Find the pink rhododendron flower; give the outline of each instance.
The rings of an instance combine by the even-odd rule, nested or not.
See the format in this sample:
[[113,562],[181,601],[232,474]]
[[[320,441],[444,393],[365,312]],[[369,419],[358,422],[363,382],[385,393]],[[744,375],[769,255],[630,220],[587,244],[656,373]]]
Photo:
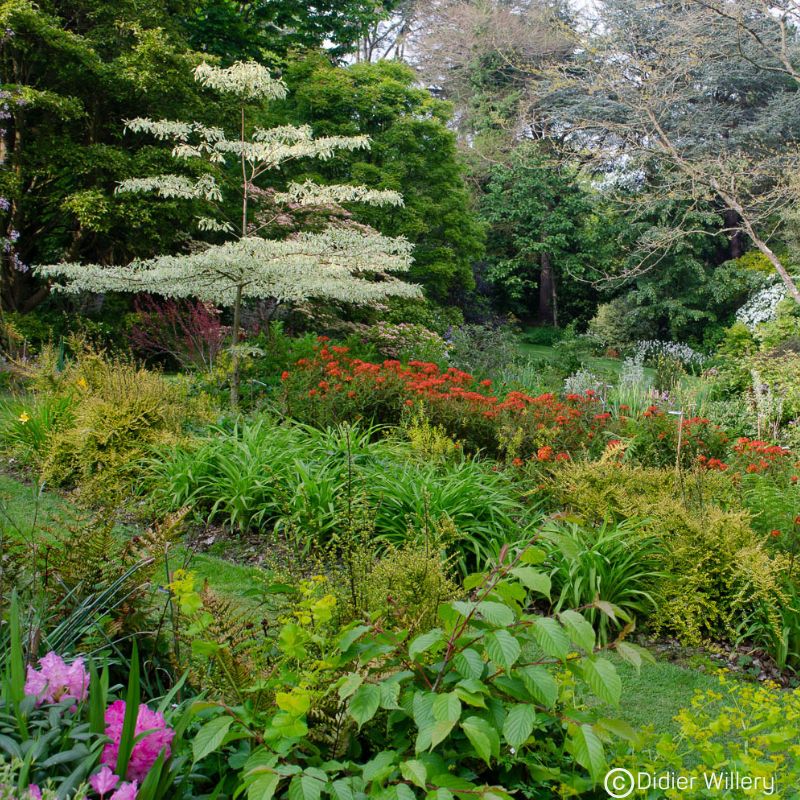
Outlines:
[[111,795],[110,800],[135,800],[138,786],[137,780],[129,783],[122,783],[118,789]]
[[[164,717],[161,713],[152,711],[145,705],[139,705],[135,730],[135,738],[149,730],[149,733],[134,744],[129,762],[127,776],[135,781],[143,780],[161,752],[168,758],[171,753],[170,745],[175,732],[166,725]],[[100,762],[109,766],[116,769],[126,705],[125,701],[119,700],[110,705],[105,713],[106,734],[112,741],[104,747]],[[122,791],[122,786],[111,799]],[[116,800],[126,800],[122,797]]]
[[50,652],[39,660],[39,670],[28,665],[26,682],[24,688],[26,695],[33,695],[37,697],[37,705],[45,702],[53,703],[66,699],[81,701],[85,700],[88,694],[89,676],[84,666],[83,659],[79,658],[68,665],[55,652]]
[[89,782],[93,789],[102,797],[110,791],[115,788],[119,781],[119,777],[113,773],[111,769],[107,766],[103,766],[101,770],[90,777]]
[[30,797],[34,800],[41,800],[42,797],[40,787],[36,784],[29,784],[28,789]]

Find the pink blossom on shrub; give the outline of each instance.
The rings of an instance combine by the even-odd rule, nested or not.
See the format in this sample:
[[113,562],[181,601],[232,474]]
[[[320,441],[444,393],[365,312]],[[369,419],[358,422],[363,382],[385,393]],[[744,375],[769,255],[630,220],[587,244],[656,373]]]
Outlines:
[[129,783],[126,782],[121,784],[117,790],[111,795],[110,800],[135,800],[139,783],[135,780]]
[[79,658],[68,665],[55,652],[50,652],[39,660],[39,670],[28,665],[26,682],[24,688],[26,695],[33,695],[37,697],[37,705],[45,702],[53,703],[66,699],[81,701],[85,700],[88,694],[89,676],[84,666],[83,659]]
[[113,773],[111,769],[107,766],[103,766],[101,770],[90,777],[89,782],[92,787],[99,795],[103,796],[116,787],[119,781],[119,777]]
[[42,800],[42,796],[40,788],[37,784],[28,784],[28,790],[31,800]]
[[[129,762],[127,776],[136,781],[142,781],[163,750],[166,759],[171,755],[170,745],[175,732],[166,725],[164,717],[161,713],[152,711],[145,705],[139,706],[135,730],[135,737],[149,730],[147,735],[137,741],[133,748]],[[116,769],[126,705],[125,701],[119,700],[110,705],[105,713],[106,734],[112,741],[104,747],[100,762]],[[121,786],[112,799],[122,790]],[[123,797],[116,800],[125,800]]]

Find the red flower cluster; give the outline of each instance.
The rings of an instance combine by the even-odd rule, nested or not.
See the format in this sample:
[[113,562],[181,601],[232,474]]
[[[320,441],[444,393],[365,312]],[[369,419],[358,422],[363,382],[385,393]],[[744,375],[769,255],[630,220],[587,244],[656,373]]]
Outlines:
[[761,472],[791,455],[787,449],[756,440],[739,439],[731,455],[729,441],[724,431],[705,417],[693,417],[681,421],[653,403],[638,417],[605,411],[594,391],[568,394],[563,400],[550,392],[536,396],[515,390],[498,397],[489,380],[479,381],[469,373],[452,367],[444,369],[431,362],[411,361],[406,365],[391,358],[376,364],[351,357],[346,347],[332,346],[321,336],[313,357],[297,361],[296,367],[281,374],[287,413],[296,418],[319,425],[334,424],[344,419],[365,418],[381,423],[397,424],[408,409],[424,403],[426,417],[468,448],[500,456],[507,452],[505,444],[513,440],[516,459],[537,462],[559,462],[582,457],[597,458],[606,452],[622,459],[630,442],[637,443],[632,450],[640,463],[652,466],[671,466],[678,455],[684,465],[725,472],[731,463],[738,471]]
[[[610,412],[597,413],[599,401],[593,392],[569,395],[564,402],[551,393],[534,396],[518,391],[510,391],[503,397],[495,396],[490,380],[478,381],[470,374],[455,368],[440,369],[436,363],[412,360],[406,365],[391,359],[378,363],[366,362],[349,356],[346,348],[334,347],[321,340],[312,359],[299,359],[295,369],[281,374],[290,413],[325,423],[354,415],[365,415],[384,422],[397,422],[403,409],[424,401],[430,421],[443,425],[455,438],[463,438],[476,447],[496,449],[498,427],[511,422],[524,430],[523,453],[538,460],[568,460],[569,452],[590,447],[595,431],[605,428],[612,420]],[[301,396],[314,399],[317,406],[305,410],[297,400]],[[544,444],[552,449],[551,455],[537,455]]]
[[729,467],[729,465],[718,458],[713,457],[709,458],[702,454],[697,457],[698,464],[703,467],[710,470],[726,471]]
[[783,468],[792,454],[789,449],[760,440],[753,440],[746,437],[740,437],[733,449],[742,463],[742,467],[746,473],[757,474],[769,471],[773,468]]

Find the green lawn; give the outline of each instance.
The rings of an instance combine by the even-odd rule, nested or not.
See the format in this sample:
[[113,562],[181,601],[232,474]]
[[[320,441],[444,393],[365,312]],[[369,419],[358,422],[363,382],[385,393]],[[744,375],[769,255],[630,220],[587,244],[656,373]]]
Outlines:
[[623,700],[620,709],[615,712],[637,729],[651,725],[657,735],[677,732],[677,726],[673,719],[681,708],[687,707],[696,692],[719,688],[718,677],[700,671],[686,668],[664,661],[643,665],[639,673],[632,667],[616,658],[612,658],[623,681]]
[[[557,364],[559,357],[558,351],[552,346],[539,344],[533,344],[525,341],[526,330],[517,337],[517,346],[520,353],[531,360],[544,360],[553,364]],[[592,372],[608,381],[617,381],[623,365],[623,359],[591,356],[586,359],[586,367]],[[652,382],[656,372],[652,368],[646,367],[643,374]]]

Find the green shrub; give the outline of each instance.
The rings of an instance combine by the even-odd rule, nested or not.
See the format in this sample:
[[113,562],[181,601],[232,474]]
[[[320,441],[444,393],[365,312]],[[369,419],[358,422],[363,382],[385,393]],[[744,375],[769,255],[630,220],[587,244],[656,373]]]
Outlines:
[[383,358],[398,359],[405,362],[416,360],[432,362],[442,365],[446,362],[449,348],[447,342],[438,334],[421,325],[408,323],[392,324],[382,321],[366,329],[362,337],[372,345]]
[[789,351],[771,351],[754,355],[750,361],[750,366],[754,371],[754,379],[757,383],[766,385],[780,407],[780,421],[784,422],[800,418],[800,353]]
[[450,364],[479,378],[494,378],[499,374],[499,370],[520,360],[520,356],[515,336],[509,327],[496,327],[468,324],[453,329],[451,337]]
[[522,341],[530,345],[551,347],[560,339],[563,334],[563,329],[550,326],[537,326],[526,329],[522,337]]
[[396,297],[391,297],[382,302],[385,308],[381,315],[382,319],[391,324],[409,323],[423,326],[428,329],[443,336],[452,326],[458,326],[464,324],[462,309],[455,306],[440,306],[426,300],[419,300]]
[[631,330],[628,304],[622,296],[604,303],[600,303],[594,316],[589,322],[588,332],[598,340],[603,347],[623,347],[644,337],[641,335],[644,331]]
[[38,384],[52,385],[53,396],[73,398],[70,423],[62,426],[49,437],[46,453],[42,459],[42,478],[55,485],[81,488],[81,496],[86,502],[119,503],[130,496],[139,479],[141,462],[154,447],[178,441],[189,420],[208,418],[211,408],[201,399],[191,400],[186,384],[167,380],[163,376],[121,359],[108,359],[99,354],[86,352],[59,374],[42,374]]
[[550,488],[555,506],[564,506],[591,524],[627,520],[641,520],[642,531],[656,537],[665,547],[661,570],[667,574],[658,587],[658,609],[649,621],[653,629],[670,631],[686,642],[695,644],[707,638],[725,637],[736,639],[739,624],[758,608],[767,607],[774,630],[779,628],[778,604],[783,596],[782,587],[787,565],[784,557],[769,555],[764,539],[751,528],[750,515],[742,508],[736,485],[723,473],[704,471],[678,474],[673,470],[649,469],[622,464],[583,463],[565,465],[554,476]]
[[460,595],[459,585],[454,581],[454,557],[446,555],[447,546],[458,539],[458,535],[452,523],[444,522],[419,531],[409,530],[405,541],[398,546],[390,545],[377,555],[374,546],[375,524],[374,515],[362,496],[354,504],[345,531],[336,533],[332,539],[322,567],[326,574],[331,574],[337,602],[337,620],[342,624],[366,618],[380,620],[383,626],[396,630],[408,630],[411,635],[436,626],[440,604]]
[[[566,610],[552,618],[530,611],[547,590],[539,568],[542,552],[526,546],[513,555],[508,552],[484,574],[469,577],[461,599],[441,604],[436,627],[413,636],[387,629],[381,620],[366,620],[343,627],[336,622],[336,598],[324,576],[315,576],[294,587],[270,587],[273,591],[288,590],[286,612],[277,625],[250,628],[247,649],[231,649],[228,619],[215,620],[216,611],[192,585],[191,575],[172,582],[183,630],[192,630],[195,646],[182,652],[194,662],[193,674],[227,676],[231,701],[215,706],[225,719],[227,736],[220,738],[223,762],[233,757],[243,766],[228,794],[247,792],[250,796],[303,797],[309,792],[338,796],[382,796],[412,799],[419,791],[441,798],[456,796],[507,799],[518,790],[532,797],[551,797],[556,792],[577,795],[599,785],[607,768],[606,753],[616,747],[620,738],[636,739],[634,731],[580,699],[594,697],[618,707],[623,686],[613,664],[598,651],[592,627],[578,611]],[[642,650],[624,642],[615,645],[619,654],[630,661],[642,659]],[[205,740],[220,725],[217,721],[197,737]],[[221,639],[214,636],[218,626],[227,632]]]

